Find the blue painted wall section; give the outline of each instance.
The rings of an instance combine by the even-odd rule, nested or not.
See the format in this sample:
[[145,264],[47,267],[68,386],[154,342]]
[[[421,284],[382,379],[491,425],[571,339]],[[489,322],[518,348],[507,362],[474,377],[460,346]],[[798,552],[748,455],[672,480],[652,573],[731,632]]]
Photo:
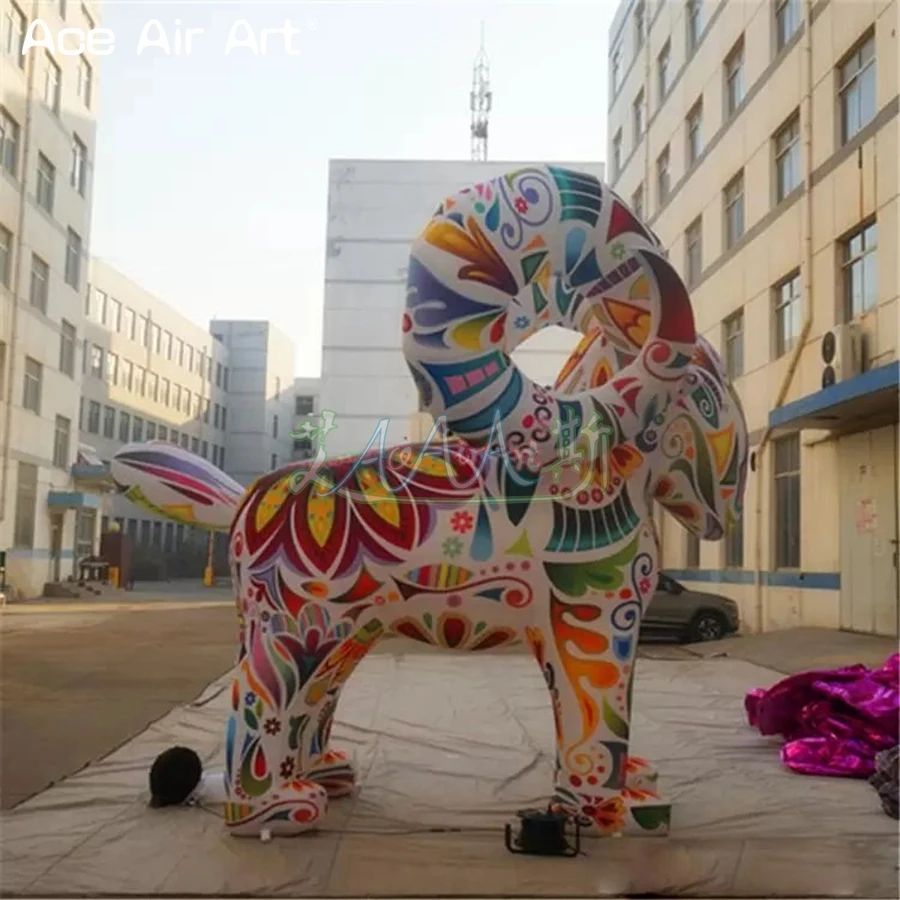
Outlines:
[[[764,571],[761,575],[762,584],[767,587],[822,590],[840,590],[841,576],[839,572],[808,572]],[[755,572],[751,570],[725,569],[721,570],[706,570],[702,569],[680,570],[666,568],[664,573],[679,581],[701,582],[719,584],[753,585],[755,581]]]

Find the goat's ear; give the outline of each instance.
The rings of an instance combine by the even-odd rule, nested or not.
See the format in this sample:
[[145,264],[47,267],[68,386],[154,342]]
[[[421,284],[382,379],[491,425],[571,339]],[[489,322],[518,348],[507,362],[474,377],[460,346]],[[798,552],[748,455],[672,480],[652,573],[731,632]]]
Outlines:
[[224,472],[202,457],[167,442],[129,443],[120,449],[111,460],[111,474],[118,488],[128,499],[151,512],[182,524],[226,532],[231,526],[245,489]]
[[737,393],[729,382],[718,354],[704,338],[698,338],[697,348],[685,379],[685,389],[669,416],[661,441],[653,497],[690,532],[703,540],[719,540],[742,516],[749,444],[746,422]]

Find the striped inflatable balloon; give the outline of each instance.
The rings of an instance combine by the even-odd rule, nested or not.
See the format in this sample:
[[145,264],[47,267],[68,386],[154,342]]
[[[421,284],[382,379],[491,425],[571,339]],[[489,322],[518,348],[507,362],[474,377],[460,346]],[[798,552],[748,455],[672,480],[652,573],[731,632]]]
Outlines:
[[121,448],[111,460],[111,474],[121,493],[134,503],[150,512],[182,524],[219,531],[229,531],[245,489],[216,466],[199,456],[167,442],[154,441],[129,444]]

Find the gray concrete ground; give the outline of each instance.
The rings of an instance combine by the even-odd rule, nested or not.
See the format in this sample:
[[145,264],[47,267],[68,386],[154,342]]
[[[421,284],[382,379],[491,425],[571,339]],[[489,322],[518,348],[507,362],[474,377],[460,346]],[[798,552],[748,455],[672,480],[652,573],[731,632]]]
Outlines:
[[[237,625],[229,586],[209,588],[175,583],[141,588],[111,602],[41,601],[9,606],[0,615],[0,808],[9,808],[124,743],[175,706],[190,701],[233,664]],[[859,662],[875,666],[897,649],[895,640],[816,629],[795,630],[686,647],[653,643],[642,648],[641,655],[659,660],[728,654],[786,674]],[[410,641],[388,641],[378,648],[382,652],[402,653],[414,649]]]

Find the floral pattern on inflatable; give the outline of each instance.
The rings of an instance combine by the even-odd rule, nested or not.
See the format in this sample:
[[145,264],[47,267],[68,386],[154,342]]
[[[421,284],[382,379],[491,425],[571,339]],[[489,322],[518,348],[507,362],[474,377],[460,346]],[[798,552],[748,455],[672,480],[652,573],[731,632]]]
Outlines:
[[[239,649],[226,737],[228,824],[234,834],[293,834],[317,827],[331,799],[351,793],[356,775],[347,752],[331,747],[330,733],[341,689],[368,651],[384,636],[395,635],[459,651],[484,651],[516,643],[526,643],[541,668],[551,698],[556,746],[552,799],[598,833],[667,833],[670,815],[654,769],[630,750],[636,648],[642,610],[656,590],[659,547],[650,511],[655,500],[703,540],[719,540],[741,517],[747,462],[747,431],[741,407],[714,349],[696,333],[688,292],[652,233],[610,189],[588,174],[538,165],[463,190],[443,200],[411,250],[401,343],[424,408],[440,423],[427,444],[289,465],[261,477],[245,492],[209,463],[168,445],[129,445],[113,459],[113,477],[131,497],[165,514],[213,528],[230,527],[231,562],[240,620]],[[533,333],[554,323],[585,335],[551,389],[534,383],[516,366],[511,352]]]

